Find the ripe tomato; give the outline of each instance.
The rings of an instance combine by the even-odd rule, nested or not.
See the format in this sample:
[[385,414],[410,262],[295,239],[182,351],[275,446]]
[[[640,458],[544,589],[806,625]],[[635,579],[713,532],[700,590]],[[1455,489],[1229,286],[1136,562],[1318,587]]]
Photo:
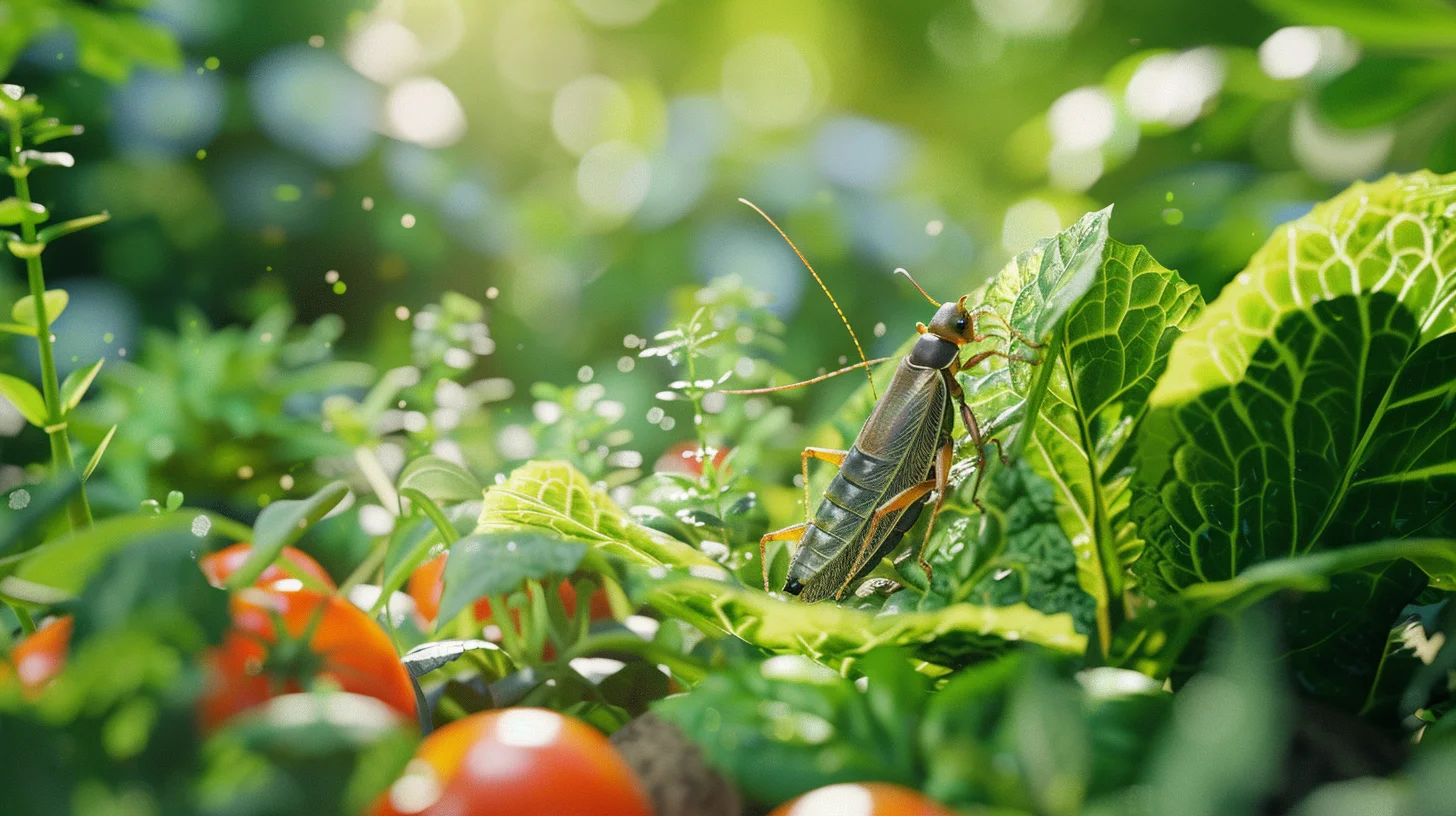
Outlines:
[[[447,553],[441,554],[419,566],[410,576],[407,586],[407,592],[415,601],[417,610],[426,623],[433,623],[438,613],[443,591],[443,579]],[[604,589],[598,588],[591,597],[589,611],[590,620],[599,620],[612,617],[612,611]],[[563,580],[558,588],[563,604],[569,613],[574,613],[577,595],[576,590],[569,580]],[[488,600],[482,597],[473,605],[474,617],[481,621],[490,620],[491,608]],[[512,617],[519,627],[519,612],[512,609]]]
[[[198,562],[200,568],[211,584],[220,588],[243,564],[252,551],[251,544],[245,542],[232,545],[216,552],[203,556]],[[324,568],[304,552],[292,547],[284,547],[281,555],[299,571],[317,580],[324,588],[333,589],[337,586]],[[265,568],[253,585],[260,587],[270,587],[277,581],[292,578],[288,572],[276,563]]]
[[913,790],[895,784],[878,783],[854,783],[830,785],[810,792],[779,807],[769,816],[955,816],[951,811]]
[[74,620],[70,615],[54,619],[18,643],[11,652],[10,662],[23,690],[28,694],[37,694],[64,668],[68,655],[70,642],[74,626]]
[[204,729],[213,730],[235,715],[280,694],[303,691],[321,680],[346,691],[375,697],[412,720],[416,717],[413,688],[389,637],[376,622],[345,599],[308,590],[287,591],[252,587],[236,592],[230,600],[232,625],[222,644],[207,653],[208,680],[198,707]]
[[371,816],[499,816],[652,816],[652,809],[640,783],[622,757],[602,734],[582,722],[546,709],[516,708],[478,713],[444,726],[425,739],[403,775],[377,801]]
[[[654,472],[676,473],[696,478],[702,476],[703,463],[697,454],[699,447],[695,440],[686,440],[674,444],[664,451],[654,465]],[[723,463],[731,449],[725,447],[715,451],[710,461],[721,475]]]

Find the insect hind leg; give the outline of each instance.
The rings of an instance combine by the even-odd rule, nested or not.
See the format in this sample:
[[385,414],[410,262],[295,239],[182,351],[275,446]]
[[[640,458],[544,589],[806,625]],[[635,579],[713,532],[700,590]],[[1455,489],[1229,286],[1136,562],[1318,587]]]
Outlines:
[[771,541],[799,541],[803,536],[805,531],[809,525],[808,521],[770,532],[761,537],[760,545],[761,566],[765,593],[770,591],[769,574],[769,566],[766,554],[767,543]]

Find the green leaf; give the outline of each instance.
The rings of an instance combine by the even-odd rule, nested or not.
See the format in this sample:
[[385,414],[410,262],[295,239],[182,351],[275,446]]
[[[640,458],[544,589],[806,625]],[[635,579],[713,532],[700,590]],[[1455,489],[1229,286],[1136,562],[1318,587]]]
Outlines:
[[[1232,579],[1254,563],[1393,537],[1456,535],[1456,400],[1456,313],[1456,242],[1450,241],[1449,209],[1456,205],[1456,179],[1420,173],[1359,184],[1278,231],[1172,349],[1166,374],[1153,392],[1137,450],[1132,515],[1147,546],[1135,570],[1147,593],[1158,599],[1195,584]],[[1362,619],[1367,641],[1381,643],[1394,613],[1355,594],[1344,599],[1345,612]],[[1389,583],[1397,574],[1385,573],[1378,579],[1386,602],[1397,603]],[[1420,589],[1425,577],[1411,573],[1404,591],[1408,601]],[[1363,682],[1352,676],[1351,694]]]
[[587,542],[565,540],[556,534],[524,531],[474,534],[454,543],[446,562],[443,592],[438,620],[449,621],[482,596],[508,595],[522,588],[527,580],[539,580],[549,576],[562,577],[569,575],[575,570],[589,549]]
[[36,224],[45,221],[48,216],[46,208],[38,203],[27,203],[13,196],[0,200],[0,225],[15,225],[27,223]]
[[1078,632],[1096,632],[1094,599],[1079,585],[1076,553],[1059,520],[1056,507],[1057,493],[1051,482],[1037,475],[1026,460],[1017,460],[1008,469],[995,466],[980,495],[987,510],[985,517],[970,502],[971,480],[963,480],[950,495],[942,511],[932,543],[933,594],[950,602],[967,602],[984,605],[1005,606],[1023,603],[1045,614],[1071,614]]
[[54,514],[64,507],[79,487],[79,481],[69,474],[61,474],[50,478],[39,484],[24,487],[30,497],[29,502],[21,509],[0,510],[0,556],[7,556],[35,531],[39,529]]
[[26,140],[29,144],[40,145],[59,138],[77,136],[84,132],[84,128],[79,125],[64,124],[54,117],[49,117],[35,122],[25,128]]
[[1443,0],[1385,0],[1375,3],[1364,0],[1255,0],[1255,4],[1276,16],[1295,24],[1339,27],[1369,47],[1403,50],[1450,47],[1456,44],[1456,9]]
[[0,323],[0,331],[13,334],[33,337],[37,336],[37,331],[33,325],[25,325],[14,323]]
[[718,563],[699,551],[669,536],[636,523],[585,476],[568,463],[531,461],[514,471],[507,481],[486,490],[476,534],[533,531],[552,534],[556,537],[587,542],[605,554],[616,556],[635,565],[681,567],[699,566],[717,568]]
[[[1337,640],[1359,633],[1366,621],[1339,603],[1352,595],[1362,604],[1376,602],[1384,574],[1406,562],[1434,575],[1451,575],[1456,569],[1456,539],[1396,539],[1269,561],[1251,566],[1233,579],[1191,585],[1174,596],[1164,598],[1118,631],[1109,661],[1159,679],[1169,676],[1180,653],[1201,631],[1212,616],[1233,616],[1282,591],[1296,591],[1309,600],[1304,611],[1315,610],[1306,629],[1296,628],[1289,649],[1301,654],[1301,637]],[[1407,576],[1395,575],[1397,586],[1408,584]],[[1353,576],[1352,580],[1341,583],[1340,576]],[[1376,629],[1383,643],[1385,631]],[[1368,650],[1368,642],[1359,646]]]
[[107,432],[92,454],[83,471],[81,479],[83,483],[88,480],[99,464],[114,436],[119,425],[113,425]]
[[[760,664],[738,665],[710,675],[687,694],[671,696],[652,705],[652,711],[690,734],[713,736],[699,742],[708,763],[734,779],[748,799],[761,804],[778,803],[821,786],[842,782],[884,781],[915,787],[918,781],[915,754],[886,739],[868,692],[860,692],[852,681],[796,656],[777,656]],[[914,701],[906,701],[901,723],[913,727],[916,712]]]
[[38,231],[37,238],[39,242],[47,244],[59,238],[99,224],[104,223],[110,220],[110,214],[104,212],[99,214],[73,219],[55,224]]
[[705,631],[729,633],[756,647],[775,653],[799,653],[830,666],[841,666],[880,646],[898,646],[913,650],[918,658],[952,669],[1001,652],[1019,641],[1070,654],[1080,654],[1086,649],[1086,638],[1076,632],[1069,614],[1046,615],[1022,604],[996,607],[957,603],[932,611],[882,614],[829,604],[809,604],[710,579],[691,577],[669,577],[650,582],[632,592],[664,614],[688,621]]
[[405,466],[398,479],[398,490],[412,488],[439,502],[452,502],[476,499],[482,495],[482,487],[472,474],[465,468],[441,457],[432,454],[417,458]]
[[1392,121],[1456,89],[1456,65],[1452,61],[1395,56],[1370,56],[1320,89],[1318,97],[1319,110],[1331,123],[1344,128],[1366,128]]
[[67,4],[56,9],[77,36],[77,62],[83,71],[113,82],[125,81],[136,64],[160,69],[175,70],[181,67],[181,54],[177,42],[166,28],[131,14],[106,13],[80,4]]
[[112,553],[152,538],[194,529],[195,520],[200,515],[210,519],[209,534],[191,539],[194,547],[199,552],[209,536],[222,536],[232,523],[227,519],[201,511],[161,515],[137,513],[110,518],[96,523],[92,526],[49,541],[25,554],[14,573],[20,578],[51,586],[73,594],[81,590]]
[[98,360],[90,366],[72,371],[64,380],[61,387],[62,414],[68,413],[77,407],[102,367],[105,358]]
[[28,382],[7,374],[0,374],[0,396],[8,400],[31,425],[44,428],[47,423],[47,412],[41,392]]
[[[69,295],[67,291],[62,289],[50,289],[45,292],[44,302],[48,325],[53,323],[65,310],[69,302]],[[34,297],[27,295],[16,302],[12,308],[11,314],[12,318],[16,323],[33,327],[37,325],[37,318]]]
[[278,558],[284,547],[296,542],[306,530],[325,516],[349,494],[348,485],[340,480],[328,484],[308,498],[299,500],[282,500],[271,503],[260,512],[253,527],[252,549],[247,559],[227,581],[228,587],[232,589],[250,586],[268,565]]

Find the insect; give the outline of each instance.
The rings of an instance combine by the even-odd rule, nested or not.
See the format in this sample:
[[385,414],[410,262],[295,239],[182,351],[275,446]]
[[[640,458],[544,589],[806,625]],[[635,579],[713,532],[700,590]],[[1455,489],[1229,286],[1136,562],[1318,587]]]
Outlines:
[[[979,459],[971,500],[984,512],[978,494],[987,463],[987,448],[994,444],[1003,463],[1007,459],[998,439],[987,437],[967,404],[956,375],[994,357],[1039,362],[995,349],[980,350],[961,361],[961,347],[989,339],[980,322],[985,319],[997,320],[1009,334],[1034,350],[1042,347],[1023,335],[990,306],[967,308],[965,295],[955,302],[936,302],[904,269],[898,269],[937,309],[929,323],[916,323],[919,338],[898,365],[889,384],[848,450],[806,447],[801,454],[806,514],[809,508],[808,465],[810,458],[828,462],[839,468],[817,508],[806,521],[763,535],[760,545],[765,587],[768,591],[767,544],[772,541],[798,541],[783,590],[807,602],[842,596],[852,583],[869,573],[882,558],[894,551],[918,519],[932,492],[936,494],[925,536],[915,553],[917,562],[929,578],[931,567],[924,554],[946,494],[953,452],[954,417],[958,413]],[[799,387],[893,358],[869,361],[860,352],[862,362],[798,384],[725,392],[732,394],[757,394]],[[827,287],[781,228],[763,211],[744,200],[779,231],[827,294]]]

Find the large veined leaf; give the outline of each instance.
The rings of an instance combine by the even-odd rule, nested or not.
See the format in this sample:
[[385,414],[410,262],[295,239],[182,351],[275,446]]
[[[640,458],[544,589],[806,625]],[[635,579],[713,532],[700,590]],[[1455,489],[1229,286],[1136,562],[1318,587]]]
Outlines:
[[[1057,517],[1075,552],[1079,583],[1095,600],[1102,649],[1107,647],[1112,629],[1122,618],[1123,571],[1137,556],[1142,545],[1127,515],[1131,499],[1128,459],[1130,444],[1146,411],[1147,398],[1167,366],[1170,348],[1202,306],[1198,290],[1156,262],[1144,248],[1106,239],[1099,245],[1100,260],[1081,296],[1052,335],[1043,335],[1050,348],[1036,354],[1037,364],[997,358],[963,378],[969,404],[977,416],[1000,417],[1019,400],[1038,403],[1039,416],[1026,418],[1013,443],[1028,458],[1037,474],[1055,486]],[[980,302],[1014,315],[1043,270],[1017,260],[986,289]],[[1026,391],[1031,382],[1046,384],[1039,400]]]
[[536,531],[549,533],[558,538],[588,542],[605,554],[619,557],[631,564],[647,566],[689,567],[697,566],[718,568],[718,564],[702,552],[667,535],[636,523],[600,489],[592,485],[587,477],[568,463],[531,461],[519,468],[504,482],[486,490],[476,534]]
[[[1456,535],[1456,370],[1456,232],[1448,227],[1456,204],[1456,178],[1420,173],[1357,185],[1279,230],[1173,348],[1167,374],[1154,390],[1138,450],[1133,516],[1148,546],[1135,569],[1150,595],[1159,598],[1200,583],[1230,580],[1258,562],[1389,538]],[[1289,640],[1311,644],[1297,655],[1295,673],[1308,690],[1334,682],[1328,672],[1303,669],[1324,663],[1317,651],[1343,646],[1349,687],[1336,698],[1354,699],[1369,680],[1361,653],[1377,664],[1395,614],[1422,586],[1426,577],[1411,569],[1402,576],[1387,570],[1336,598],[1324,597],[1317,615],[1293,610]],[[1339,619],[1342,642],[1296,630],[1319,622]],[[1450,573],[1437,573],[1435,582],[1446,587]]]
[[689,621],[703,629],[723,631],[770,652],[803,654],[835,668],[882,645],[905,647],[925,661],[952,668],[1004,651],[1015,642],[1028,642],[1066,653],[1080,654],[1086,647],[1086,638],[1076,632],[1070,614],[1043,614],[1023,604],[996,607],[957,603],[934,611],[881,614],[829,604],[804,604],[794,599],[705,578],[687,577],[654,581],[643,591],[633,591],[662,613]]
[[[1398,539],[1269,561],[1250,567],[1233,579],[1191,585],[1176,595],[1165,599],[1119,630],[1109,659],[1116,664],[1135,669],[1156,678],[1168,677],[1181,650],[1199,633],[1209,616],[1233,616],[1279,592],[1292,590],[1307,594],[1305,611],[1324,609],[1324,619],[1310,628],[1324,637],[1339,638],[1352,617],[1348,608],[1341,610],[1337,602],[1355,586],[1378,587],[1386,572],[1413,569],[1450,573],[1456,566],[1456,541],[1445,539]],[[1287,645],[1295,651],[1302,646],[1298,641]]]

